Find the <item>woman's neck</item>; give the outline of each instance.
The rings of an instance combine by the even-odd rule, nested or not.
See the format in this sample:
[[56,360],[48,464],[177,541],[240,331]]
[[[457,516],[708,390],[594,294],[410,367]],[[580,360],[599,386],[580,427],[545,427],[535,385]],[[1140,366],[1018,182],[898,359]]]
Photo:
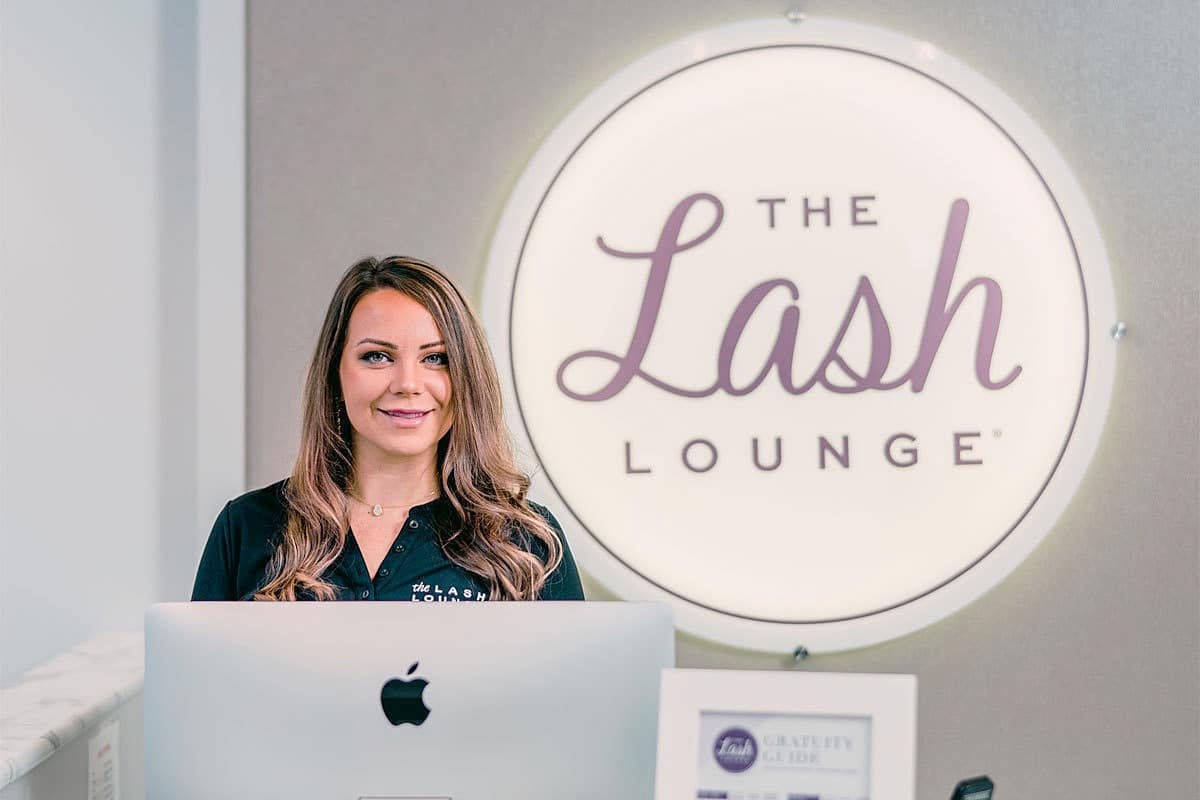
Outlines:
[[361,501],[372,505],[393,506],[412,506],[428,502],[440,493],[436,464],[432,459],[421,461],[381,463],[365,463],[360,459],[356,459],[354,475],[350,490]]

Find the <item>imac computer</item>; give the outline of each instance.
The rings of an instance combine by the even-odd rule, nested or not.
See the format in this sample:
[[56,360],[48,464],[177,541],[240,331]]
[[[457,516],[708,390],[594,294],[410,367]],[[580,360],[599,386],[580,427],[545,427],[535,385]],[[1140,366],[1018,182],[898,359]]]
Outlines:
[[660,671],[674,662],[673,624],[665,605],[611,602],[467,603],[325,603],[174,603],[153,605],[146,614],[145,739],[146,788],[148,800],[338,800],[383,799],[522,800],[651,799],[653,795]]

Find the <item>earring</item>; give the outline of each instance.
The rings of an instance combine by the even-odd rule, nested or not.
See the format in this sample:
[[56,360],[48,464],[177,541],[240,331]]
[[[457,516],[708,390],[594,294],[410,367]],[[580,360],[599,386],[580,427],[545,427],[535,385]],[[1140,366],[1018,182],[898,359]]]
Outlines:
[[335,404],[334,413],[337,419],[338,430],[341,438],[344,442],[347,439],[346,424],[347,415],[343,401],[339,399]]

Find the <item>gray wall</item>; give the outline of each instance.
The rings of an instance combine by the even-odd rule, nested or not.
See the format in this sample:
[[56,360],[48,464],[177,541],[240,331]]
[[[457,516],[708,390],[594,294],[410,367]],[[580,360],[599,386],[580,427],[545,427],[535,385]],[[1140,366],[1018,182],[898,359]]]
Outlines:
[[[984,771],[996,778],[1003,798],[1159,796],[1194,797],[1200,794],[1198,724],[1200,598],[1198,554],[1197,251],[1200,15],[1194,2],[878,2],[807,2],[808,12],[871,23],[931,41],[998,84],[1041,124],[1077,174],[1098,217],[1112,261],[1118,309],[1132,333],[1120,346],[1117,382],[1105,436],[1081,489],[1053,532],[1014,574],[984,598],[937,625],[888,644],[808,660],[805,669],[912,672],[920,676],[918,797],[945,797],[956,779]],[[786,4],[761,0],[558,2],[307,2],[255,0],[249,8],[249,477],[258,486],[287,473],[297,440],[302,372],[332,285],[344,267],[361,254],[411,253],[442,263],[466,286],[478,289],[491,235],[509,192],[536,147],[565,113],[614,71],[661,45],[704,27],[786,11]],[[785,665],[782,656],[736,651],[681,638],[680,665],[775,669]]]

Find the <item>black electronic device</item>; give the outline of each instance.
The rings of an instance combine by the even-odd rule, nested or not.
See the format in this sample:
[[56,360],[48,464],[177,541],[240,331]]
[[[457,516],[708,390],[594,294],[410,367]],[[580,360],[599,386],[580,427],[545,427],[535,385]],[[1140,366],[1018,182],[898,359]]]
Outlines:
[[950,800],[993,800],[994,782],[985,775],[960,781],[956,786]]

